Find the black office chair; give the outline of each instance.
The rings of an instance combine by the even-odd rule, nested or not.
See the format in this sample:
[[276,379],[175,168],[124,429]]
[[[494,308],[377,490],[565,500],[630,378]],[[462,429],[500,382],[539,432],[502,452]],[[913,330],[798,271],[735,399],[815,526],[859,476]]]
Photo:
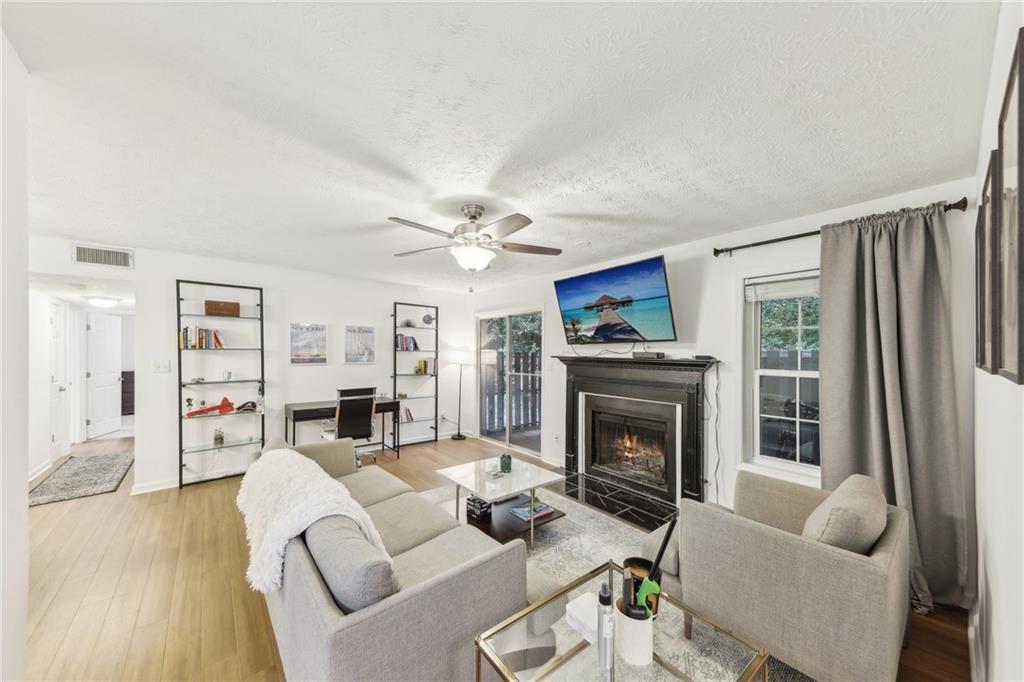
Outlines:
[[[328,427],[333,433],[334,439],[350,438],[354,440],[367,439],[372,439],[374,434],[375,399],[376,387],[362,388],[337,390],[337,405],[333,424]],[[377,456],[372,455],[375,462]]]

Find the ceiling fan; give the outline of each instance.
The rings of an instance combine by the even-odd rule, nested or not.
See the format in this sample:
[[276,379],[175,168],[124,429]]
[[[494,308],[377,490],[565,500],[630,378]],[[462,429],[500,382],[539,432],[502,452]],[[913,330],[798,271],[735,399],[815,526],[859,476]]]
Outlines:
[[477,222],[485,210],[481,204],[469,203],[460,208],[468,221],[457,225],[452,233],[396,217],[388,217],[391,221],[443,237],[456,243],[404,252],[394,255],[401,257],[448,248],[460,266],[467,271],[474,272],[487,268],[496,255],[496,251],[542,255],[560,255],[560,249],[502,241],[507,236],[533,223],[529,217],[516,213],[486,225],[482,225]]

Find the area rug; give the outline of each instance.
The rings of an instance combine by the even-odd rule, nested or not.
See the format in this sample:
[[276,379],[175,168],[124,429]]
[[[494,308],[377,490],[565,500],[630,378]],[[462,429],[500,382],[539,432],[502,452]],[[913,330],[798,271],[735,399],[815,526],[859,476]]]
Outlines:
[[135,460],[132,451],[121,453],[115,453],[86,457],[71,457],[29,493],[29,506],[33,506],[111,492],[117,489]]
[[[535,531],[534,547],[528,550],[528,563],[532,569],[540,571],[559,583],[564,584],[610,559],[620,563],[625,557],[637,555],[647,532],[565,496],[546,489],[538,489],[537,497],[564,512],[565,517],[539,527]],[[774,658],[770,658],[768,679],[772,682],[813,682],[812,678]],[[455,515],[454,485],[423,491],[420,495]],[[733,641],[728,638],[715,636],[714,632],[708,632],[706,646],[727,648]],[[705,671],[707,678],[716,678],[715,671]],[[722,671],[723,677],[733,671]]]

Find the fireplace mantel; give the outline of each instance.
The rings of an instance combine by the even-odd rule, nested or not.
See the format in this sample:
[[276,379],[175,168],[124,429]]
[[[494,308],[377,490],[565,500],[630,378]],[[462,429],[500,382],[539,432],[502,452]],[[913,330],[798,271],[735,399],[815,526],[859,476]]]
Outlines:
[[581,442],[580,394],[595,394],[676,404],[682,406],[682,436],[680,444],[680,496],[700,501],[704,499],[703,465],[704,461],[703,405],[705,372],[718,361],[713,359],[641,359],[629,357],[617,357],[572,355],[555,357],[566,365],[566,414],[565,465],[569,471],[578,471]]

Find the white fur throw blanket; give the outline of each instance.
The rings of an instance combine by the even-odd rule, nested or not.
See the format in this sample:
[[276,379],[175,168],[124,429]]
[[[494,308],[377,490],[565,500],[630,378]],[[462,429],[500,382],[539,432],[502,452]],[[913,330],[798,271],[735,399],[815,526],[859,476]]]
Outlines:
[[356,522],[369,542],[387,555],[380,536],[368,514],[351,496],[347,488],[339,481],[330,477],[316,462],[290,449],[276,449],[264,453],[249,468],[241,483],[236,503],[244,518],[250,551],[247,579],[253,589],[264,593],[281,588],[285,550],[289,541],[302,533],[319,519],[334,515],[347,516]]

